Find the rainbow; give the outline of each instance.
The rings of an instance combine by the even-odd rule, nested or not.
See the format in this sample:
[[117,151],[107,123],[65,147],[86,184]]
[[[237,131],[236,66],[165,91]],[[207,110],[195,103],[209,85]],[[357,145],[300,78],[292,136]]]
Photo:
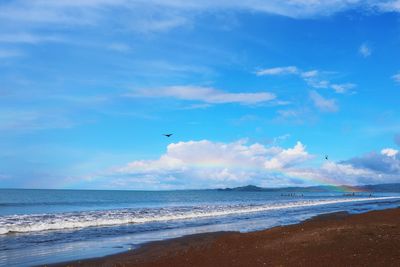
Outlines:
[[[253,164],[233,163],[218,159],[214,159],[212,160],[205,160],[197,161],[188,165],[189,166],[194,168],[209,169],[225,168],[230,169],[237,169],[251,171],[266,172],[265,168],[257,164]],[[333,179],[327,176],[321,177],[312,177],[300,176],[296,175],[295,177],[316,185],[321,186],[330,186],[334,191],[347,193],[350,192],[364,192],[367,190],[363,190],[357,187],[348,185],[344,185]],[[283,176],[289,176],[281,171],[275,171]]]
[[[268,173],[268,170],[259,162],[250,163],[238,162],[239,161],[234,162],[225,160],[222,158],[209,158],[185,163],[184,167],[196,169],[207,169],[211,170],[216,169],[222,169],[240,170],[249,172]],[[362,192],[365,190],[360,190],[359,188],[351,186],[338,183],[338,181],[327,176],[322,177],[318,175],[319,176],[309,175],[304,175],[300,172],[291,174],[288,174],[282,171],[276,170],[271,172],[272,174],[286,178],[295,178],[303,180],[311,186],[313,185],[318,186],[327,186],[332,187],[332,190],[345,193],[352,192]],[[85,183],[84,181],[74,181],[72,187],[79,187]],[[96,180],[104,178],[100,176]],[[140,172],[140,169],[137,170]]]

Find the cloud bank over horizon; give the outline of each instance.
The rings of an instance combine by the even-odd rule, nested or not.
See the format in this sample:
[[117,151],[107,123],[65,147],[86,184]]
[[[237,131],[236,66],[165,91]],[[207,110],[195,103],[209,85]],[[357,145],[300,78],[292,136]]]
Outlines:
[[135,160],[123,166],[113,168],[98,175],[90,176],[90,181],[96,183],[98,178],[106,188],[161,189],[214,188],[237,186],[252,184],[267,187],[329,185],[356,185],[397,182],[400,174],[400,157],[397,150],[390,148],[383,149],[380,153],[372,152],[363,156],[337,162],[322,160],[322,156],[310,154],[299,140],[293,147],[285,148],[276,145],[268,146],[258,143],[250,143],[245,138],[231,143],[214,142],[207,140],[191,141],[172,143],[167,146],[166,152],[157,159],[151,160]]

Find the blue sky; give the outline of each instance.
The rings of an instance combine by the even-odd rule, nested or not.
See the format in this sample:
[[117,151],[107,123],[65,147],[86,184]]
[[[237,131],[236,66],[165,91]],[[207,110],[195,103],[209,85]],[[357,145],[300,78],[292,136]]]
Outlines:
[[[152,189],[209,188],[250,184],[272,187],[293,185],[298,186],[321,184],[360,184],[400,182],[400,39],[400,1],[345,1],[339,0],[317,1],[298,0],[286,1],[204,1],[154,0],[142,1],[116,0],[56,1],[40,0],[24,1],[9,0],[0,2],[0,187],[35,188]],[[175,133],[167,139],[162,133]]]

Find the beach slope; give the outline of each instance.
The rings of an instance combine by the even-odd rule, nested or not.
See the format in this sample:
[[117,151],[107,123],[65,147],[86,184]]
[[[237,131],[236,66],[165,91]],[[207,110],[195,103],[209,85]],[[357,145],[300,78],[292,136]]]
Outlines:
[[374,211],[362,214],[351,215],[340,213],[319,216],[299,224],[274,228],[257,232],[245,233],[238,233],[234,232],[201,234],[157,242],[150,243],[136,250],[106,257],[61,264],[56,266],[209,266],[359,266],[400,266],[400,208],[380,211]]

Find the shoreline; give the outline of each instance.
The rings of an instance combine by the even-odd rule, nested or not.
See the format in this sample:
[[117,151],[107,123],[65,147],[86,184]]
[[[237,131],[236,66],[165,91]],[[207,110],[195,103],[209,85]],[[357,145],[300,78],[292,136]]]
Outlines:
[[258,231],[245,233],[235,232],[217,232],[197,234],[146,243],[133,250],[101,257],[50,264],[45,266],[184,266],[304,266],[380,266],[400,266],[400,208],[365,212],[360,214],[350,214],[346,212],[338,212],[318,215],[300,223],[284,226],[280,226]]

